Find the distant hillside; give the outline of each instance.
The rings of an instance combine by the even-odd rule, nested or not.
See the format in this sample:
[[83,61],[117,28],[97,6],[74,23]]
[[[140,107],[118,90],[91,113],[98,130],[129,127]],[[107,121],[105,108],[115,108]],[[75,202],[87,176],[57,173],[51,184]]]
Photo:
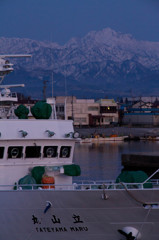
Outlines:
[[144,95],[157,96],[159,92],[158,80],[159,80],[159,42],[137,41],[131,35],[119,33],[107,27],[101,31],[95,32],[89,32],[85,37],[80,39],[76,38],[71,39],[67,44],[61,46],[56,43],[41,42],[29,39],[9,38],[0,38],[0,54],[9,54],[28,53],[32,54],[32,59],[14,59],[15,67],[15,71],[7,77],[5,83],[25,83],[26,87],[24,93],[33,97],[41,98],[44,81],[47,87],[47,96],[51,96],[52,82],[54,87],[54,95],[64,95],[65,91],[69,95],[75,95],[78,97],[98,97],[102,98],[106,96],[109,97],[128,96],[133,95],[139,96]]

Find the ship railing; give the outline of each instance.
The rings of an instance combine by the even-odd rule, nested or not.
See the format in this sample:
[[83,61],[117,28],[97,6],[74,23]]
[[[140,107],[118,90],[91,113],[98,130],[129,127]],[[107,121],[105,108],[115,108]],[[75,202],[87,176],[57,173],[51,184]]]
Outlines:
[[[156,185],[154,185],[151,183],[125,183],[119,182],[121,183],[116,183],[112,181],[113,182],[105,182],[98,184],[100,183],[91,183],[77,184],[76,189],[81,190],[92,190],[103,189],[112,190],[129,189],[144,189],[149,188],[149,189],[153,187],[154,189],[154,186],[157,187],[157,183]],[[158,187],[159,189],[159,186]]]
[[150,181],[153,185],[154,186],[158,186],[159,188],[159,179],[151,179],[151,181]]
[[155,188],[159,188],[159,179],[150,179],[146,181],[145,181],[142,183],[121,183],[123,182],[116,183],[115,180],[108,180],[102,181],[104,180],[92,181],[88,181],[84,180],[76,181],[77,186],[83,189],[97,189],[95,188],[102,189],[121,189],[125,188],[130,189],[138,189]]
[[155,189],[159,189],[159,179],[154,179],[150,182],[142,183],[125,183],[119,182],[121,183],[116,183],[112,180],[113,181],[91,181],[85,182],[87,181],[80,181],[83,183],[78,183],[76,182],[72,184],[25,184],[21,185],[17,184],[13,185],[0,185],[0,190],[12,190],[16,191],[27,190],[53,190],[51,191],[60,190],[76,190],[80,191],[91,190],[119,190],[128,189],[132,190],[137,189],[150,189],[154,188]]

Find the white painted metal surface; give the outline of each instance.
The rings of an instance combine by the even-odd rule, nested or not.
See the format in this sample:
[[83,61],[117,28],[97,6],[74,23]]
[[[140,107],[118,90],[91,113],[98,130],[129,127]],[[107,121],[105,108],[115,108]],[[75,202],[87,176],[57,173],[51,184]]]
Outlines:
[[[73,123],[72,121],[56,120],[50,119],[52,120],[34,120],[36,119],[31,120],[27,120],[11,119],[13,120],[7,119],[0,119],[0,131],[1,135],[0,140],[14,140],[23,139],[22,135],[21,130],[24,131],[28,133],[25,137],[25,139],[50,139],[48,138],[55,139],[72,139],[72,133],[74,133],[73,127]],[[49,132],[47,131],[54,132],[54,136],[49,137]],[[71,135],[66,137],[66,134],[70,134]]]

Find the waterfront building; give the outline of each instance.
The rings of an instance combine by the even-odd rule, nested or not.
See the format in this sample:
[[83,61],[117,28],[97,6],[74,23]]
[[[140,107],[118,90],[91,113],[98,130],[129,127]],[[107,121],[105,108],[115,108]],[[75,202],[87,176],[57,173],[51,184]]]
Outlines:
[[73,119],[74,121],[74,125],[77,126],[104,126],[114,122],[118,122],[118,114],[117,103],[113,100],[115,99],[101,99],[97,101],[93,99],[77,99],[76,97],[72,96],[73,97],[70,96],[66,97],[56,97],[56,105],[57,117],[62,119],[66,118],[67,119]]
[[153,98],[154,102],[153,103],[152,98],[145,97],[144,99],[143,97],[135,101],[134,104],[128,104],[127,107],[124,108],[123,113],[122,123],[127,125],[131,125],[150,126],[158,126],[159,124],[159,103],[157,99],[155,98]]

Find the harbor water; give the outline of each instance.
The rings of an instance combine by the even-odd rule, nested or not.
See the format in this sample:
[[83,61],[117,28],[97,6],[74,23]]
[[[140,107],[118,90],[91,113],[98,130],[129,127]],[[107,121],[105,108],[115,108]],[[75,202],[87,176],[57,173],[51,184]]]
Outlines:
[[81,169],[81,176],[77,177],[76,176],[76,180],[114,180],[120,173],[122,168],[121,159],[122,154],[127,154],[140,153],[147,154],[154,153],[159,155],[159,141],[133,141],[127,142],[122,141],[118,142],[95,143],[90,144],[86,143],[80,144],[82,143],[76,143],[75,147],[74,158],[74,163],[80,165]]

